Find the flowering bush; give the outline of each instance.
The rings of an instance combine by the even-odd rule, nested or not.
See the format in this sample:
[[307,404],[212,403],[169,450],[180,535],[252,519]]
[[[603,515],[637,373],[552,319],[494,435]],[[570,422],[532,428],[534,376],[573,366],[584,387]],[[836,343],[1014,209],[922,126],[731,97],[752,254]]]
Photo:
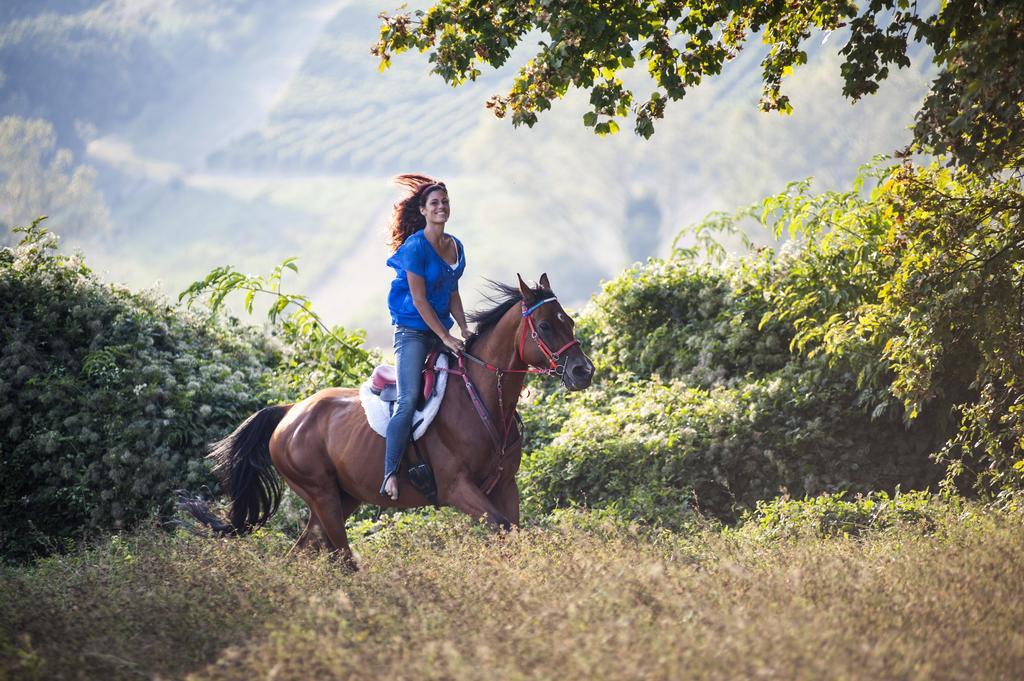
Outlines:
[[152,513],[170,511],[174,489],[216,485],[204,459],[206,442],[222,437],[252,412],[264,406],[273,387],[267,379],[282,355],[259,330],[170,305],[152,293],[136,293],[100,282],[79,258],[56,253],[56,238],[37,223],[22,229],[23,239],[16,248],[0,251],[0,486],[0,554],[8,558],[21,558],[55,549],[93,530],[125,527]]
[[759,329],[759,323],[769,308],[758,289],[758,280],[742,267],[729,272],[720,267],[697,264],[690,259],[652,260],[645,264],[633,266],[605,285],[589,314],[581,322],[581,332],[586,335],[599,372],[603,375],[630,374],[641,377],[657,375],[664,379],[679,379],[691,385],[707,388],[722,385],[734,385],[750,376],[758,377],[779,369],[792,360],[789,345],[793,334],[791,326],[775,322]]

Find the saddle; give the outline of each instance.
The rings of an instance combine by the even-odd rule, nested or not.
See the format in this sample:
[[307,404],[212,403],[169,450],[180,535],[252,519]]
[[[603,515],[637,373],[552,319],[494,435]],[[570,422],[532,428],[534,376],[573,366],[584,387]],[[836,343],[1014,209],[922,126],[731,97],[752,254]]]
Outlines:
[[[389,404],[389,412],[393,414],[395,403],[398,397],[396,367],[389,365],[378,365],[373,371],[370,378],[371,390],[382,401]],[[421,389],[418,396],[416,407],[417,411],[422,411],[427,401],[434,395],[434,391],[440,370],[436,365],[438,350],[434,349],[427,355],[421,375]]]
[[[381,370],[375,370],[376,384],[374,378],[369,378],[360,386],[359,396],[370,427],[382,437],[386,437],[386,430],[396,407],[397,393],[396,385],[388,381],[389,375],[394,376],[394,368],[385,367]],[[423,435],[440,409],[447,383],[448,356],[443,353],[437,353],[428,358],[432,363],[427,374],[426,385],[419,396],[413,419],[412,437],[417,440]]]

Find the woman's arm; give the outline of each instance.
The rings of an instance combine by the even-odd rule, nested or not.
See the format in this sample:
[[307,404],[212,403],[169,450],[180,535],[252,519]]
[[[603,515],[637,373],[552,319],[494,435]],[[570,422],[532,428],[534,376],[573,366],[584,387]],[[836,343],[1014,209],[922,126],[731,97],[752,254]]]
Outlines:
[[467,324],[462,301],[458,290],[457,289],[452,292],[450,297],[449,306],[451,313],[460,329],[463,339],[467,339],[471,334]]
[[455,352],[461,352],[463,348],[463,342],[451,335],[438,318],[436,313],[427,299],[426,292],[426,286],[424,278],[408,270],[406,273],[413,304],[428,327],[441,339],[445,346]]

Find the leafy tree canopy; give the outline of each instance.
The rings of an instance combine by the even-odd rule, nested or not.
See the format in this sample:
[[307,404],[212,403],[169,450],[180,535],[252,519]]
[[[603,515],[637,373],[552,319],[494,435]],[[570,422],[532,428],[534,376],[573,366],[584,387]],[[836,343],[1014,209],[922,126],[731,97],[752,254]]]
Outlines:
[[[484,64],[499,68],[526,37],[543,33],[537,53],[521,68],[507,94],[493,96],[487,104],[499,118],[510,114],[514,125],[530,125],[572,86],[589,91],[591,108],[582,119],[600,135],[618,131],[617,119],[633,115],[636,133],[649,139],[669,100],[679,100],[707,76],[714,76],[755,36],[769,47],[763,63],[762,110],[791,112],[790,98],[782,93],[782,80],[807,59],[806,47],[812,36],[845,28],[847,41],[840,49],[845,96],[855,100],[876,91],[892,66],[909,67],[908,50],[912,42],[930,46],[940,73],[916,118],[915,141],[922,147],[958,161],[996,169],[1019,164],[1024,148],[1024,50],[1019,49],[1024,31],[1024,5],[1000,0],[949,0],[933,11],[908,0],[872,0],[860,3],[843,0],[797,2],[750,0],[650,0],[643,2],[599,2],[592,0],[440,0],[429,9],[383,14],[380,38],[372,51],[386,69],[393,55],[414,48],[428,53],[434,72],[455,86],[478,77]],[[619,76],[642,60],[655,87],[649,98],[637,97]]]

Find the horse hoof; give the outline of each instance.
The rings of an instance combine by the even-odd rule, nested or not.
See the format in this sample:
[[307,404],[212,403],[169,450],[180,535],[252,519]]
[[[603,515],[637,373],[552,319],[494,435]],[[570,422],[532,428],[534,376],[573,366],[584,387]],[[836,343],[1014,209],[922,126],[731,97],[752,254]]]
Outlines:
[[359,571],[359,567],[354,557],[350,552],[344,551],[336,551],[331,554],[331,560],[346,573],[354,573]]

